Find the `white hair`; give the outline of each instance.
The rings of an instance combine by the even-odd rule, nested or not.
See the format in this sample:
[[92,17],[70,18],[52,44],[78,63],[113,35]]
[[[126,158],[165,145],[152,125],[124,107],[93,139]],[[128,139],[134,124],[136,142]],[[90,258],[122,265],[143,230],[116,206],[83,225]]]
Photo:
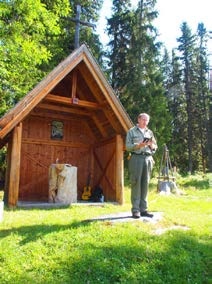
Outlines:
[[146,113],[140,113],[138,116],[138,118],[140,118],[144,116],[147,117],[148,120],[150,120],[150,116]]

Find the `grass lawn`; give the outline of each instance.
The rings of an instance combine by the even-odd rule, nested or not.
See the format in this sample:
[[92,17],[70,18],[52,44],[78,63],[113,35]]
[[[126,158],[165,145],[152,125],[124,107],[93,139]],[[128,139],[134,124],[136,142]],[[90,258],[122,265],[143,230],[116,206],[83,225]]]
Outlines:
[[104,203],[102,207],[74,205],[68,208],[48,209],[21,209],[11,210],[5,209],[3,222],[0,223],[0,284],[7,283],[13,284],[18,283],[55,283],[59,284],[72,283],[156,283],[167,284],[174,283],[178,284],[189,283],[211,283],[211,254],[212,249],[210,236],[211,232],[212,200],[211,176],[208,175],[204,177],[195,175],[185,178],[179,178],[179,186],[185,193],[181,195],[162,196],[156,193],[156,180],[153,179],[149,196],[149,211],[163,212],[163,218],[156,224],[137,221],[129,222],[118,222],[102,221],[86,222],[85,220],[107,214],[130,211],[130,189],[126,185],[125,192],[125,204],[121,206]]

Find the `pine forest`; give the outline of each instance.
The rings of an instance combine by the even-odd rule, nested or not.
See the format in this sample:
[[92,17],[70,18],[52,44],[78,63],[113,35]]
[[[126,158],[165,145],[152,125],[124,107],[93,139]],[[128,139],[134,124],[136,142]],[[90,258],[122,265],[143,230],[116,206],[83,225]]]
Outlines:
[[[158,39],[158,29],[153,23],[158,16],[158,12],[155,7],[158,0],[139,0],[137,6],[133,8],[130,0],[112,0],[112,14],[107,20],[106,32],[110,40],[107,46],[102,45],[95,27],[83,26],[80,30],[80,44],[86,43],[102,69],[119,99],[134,123],[136,123],[138,114],[142,112],[149,113],[151,118],[149,126],[155,134],[159,147],[155,159],[158,166],[162,155],[164,145],[168,146],[172,164],[181,173],[212,172],[212,95],[209,82],[209,75],[208,44],[210,36],[203,23],[199,23],[194,34],[186,21],[182,22],[179,28],[181,36],[176,39],[177,47],[172,49],[171,54]],[[97,24],[102,6],[103,0],[1,0],[0,1],[0,118],[24,96],[47,74],[75,49],[75,32],[76,24],[73,20],[76,16],[77,3],[81,5],[81,21]],[[5,158],[7,149],[2,148],[0,154],[0,161],[2,172],[6,166]]]

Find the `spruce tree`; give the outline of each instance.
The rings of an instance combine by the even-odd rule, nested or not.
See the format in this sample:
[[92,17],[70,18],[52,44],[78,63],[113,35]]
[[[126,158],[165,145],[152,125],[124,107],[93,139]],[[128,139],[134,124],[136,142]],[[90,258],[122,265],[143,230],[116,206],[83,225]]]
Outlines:
[[209,96],[208,79],[209,67],[208,69],[207,48],[207,32],[205,28],[203,23],[199,23],[197,31],[197,66],[198,78],[197,82],[198,92],[198,96],[197,113],[196,111],[197,117],[198,129],[199,135],[197,136],[199,141],[201,157],[201,163],[202,165],[201,169],[204,173],[206,172],[207,158],[208,151],[207,150],[207,122],[209,118]]
[[120,0],[113,0],[112,13],[112,18],[108,19],[107,32],[109,36],[110,40],[108,44],[109,50],[107,55],[109,58],[109,64],[110,72],[111,84],[118,96],[122,96],[125,88],[128,81],[129,71],[129,65],[128,54],[130,43],[132,31],[131,7],[130,0],[118,1]]
[[[205,172],[207,163],[207,130],[209,118],[209,100],[208,77],[207,42],[207,33],[203,24],[198,24],[197,34],[192,34],[186,22],[181,25],[182,37],[178,39],[180,44],[177,50],[172,49],[172,56],[171,61],[165,49],[163,60],[161,65],[164,78],[164,87],[166,91],[166,95],[168,102],[169,109],[172,115],[172,137],[169,146],[171,156],[175,164],[183,172],[200,170]],[[210,145],[210,139],[208,139],[208,145]]]
[[[142,112],[146,112],[150,114],[151,118],[150,122],[150,126],[158,139],[159,146],[167,142],[170,138],[170,131],[171,127],[170,120],[165,92],[163,85],[163,80],[162,73],[160,69],[160,56],[159,52],[160,44],[156,41],[157,37],[157,30],[153,25],[153,21],[157,16],[157,12],[155,9],[156,0],[146,1],[139,0],[136,10],[130,9],[128,1],[113,1],[115,14],[114,12],[108,22],[108,30],[112,39],[109,45],[112,51],[108,56],[111,62],[112,78],[113,85],[117,91],[119,97],[125,108],[134,122],[136,123],[138,114]],[[126,27],[126,17],[129,19],[127,25]],[[163,147],[159,147],[159,155]],[[112,23],[117,28],[113,28]],[[121,20],[125,17],[125,21]],[[117,17],[117,10],[119,13]]]
[[172,118],[171,125],[171,138],[168,144],[171,159],[176,167],[182,171],[186,171],[187,167],[187,159],[185,153],[185,147],[187,139],[187,128],[185,128],[186,122],[185,97],[182,79],[181,63],[178,56],[177,57],[176,52],[173,48],[171,58],[169,58],[169,55],[165,49],[165,51],[162,63],[162,69],[164,76],[164,87],[166,91],[166,95],[168,103],[169,110],[171,114]]
[[187,135],[187,139],[186,143],[188,151],[188,170],[191,174],[193,171],[193,153],[195,140],[194,129],[193,130],[195,120],[194,119],[195,108],[196,102],[196,83],[195,60],[195,47],[196,41],[195,35],[192,34],[191,30],[186,22],[182,22],[181,28],[182,36],[178,40],[179,44],[178,49],[181,55],[180,57],[182,66],[183,74],[184,91],[186,100],[186,121]]

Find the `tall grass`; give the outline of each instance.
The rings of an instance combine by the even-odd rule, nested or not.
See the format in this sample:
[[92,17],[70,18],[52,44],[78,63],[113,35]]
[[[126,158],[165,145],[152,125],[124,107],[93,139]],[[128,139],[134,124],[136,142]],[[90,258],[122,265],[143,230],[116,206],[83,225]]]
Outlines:
[[128,185],[125,190],[125,204],[122,206],[106,203],[102,206],[92,206],[74,205],[68,208],[48,209],[20,209],[4,211],[4,219],[0,226],[0,283],[55,283],[59,284],[72,283],[185,283],[211,283],[210,273],[211,245],[210,235],[211,225],[211,204],[212,190],[209,186],[210,175],[204,177],[192,176],[179,178],[179,186],[184,194],[180,195],[161,196],[156,191],[156,179],[152,179],[151,190],[149,196],[149,210],[162,212],[163,218],[157,223],[147,223],[137,220],[130,222],[113,222],[109,220],[90,220],[106,214],[130,211],[130,190]]

